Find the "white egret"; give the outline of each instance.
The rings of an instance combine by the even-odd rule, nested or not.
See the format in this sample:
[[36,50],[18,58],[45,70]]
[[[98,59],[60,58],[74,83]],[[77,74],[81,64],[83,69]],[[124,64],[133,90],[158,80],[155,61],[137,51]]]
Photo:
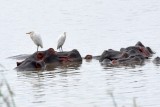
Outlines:
[[59,49],[61,49],[62,53],[63,51],[62,47],[65,41],[66,37],[66,32],[65,32],[61,35],[60,36],[58,39],[57,49],[61,50]]
[[31,38],[35,44],[36,46],[37,44],[37,53],[38,51],[39,45],[42,49],[43,47],[43,45],[42,40],[40,35],[35,33],[36,32],[32,31],[25,34],[29,34]]

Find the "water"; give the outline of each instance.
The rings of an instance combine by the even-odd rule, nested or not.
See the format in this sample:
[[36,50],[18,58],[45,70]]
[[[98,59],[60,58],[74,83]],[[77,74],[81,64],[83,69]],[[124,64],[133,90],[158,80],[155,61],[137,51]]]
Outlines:
[[137,105],[141,107],[160,107],[159,97],[160,99],[160,87],[159,83],[160,81],[159,74],[160,67],[152,63],[152,59],[146,62],[144,66],[126,67],[115,67],[111,68],[103,66],[96,60],[89,62],[83,60],[83,63],[74,67],[60,67],[53,69],[55,70],[40,72],[18,72],[13,70],[16,65],[17,60],[9,59],[6,57],[22,54],[30,54],[36,51],[36,47],[31,40],[25,33],[33,30],[41,34],[43,40],[44,48],[39,50],[44,50],[51,47],[56,48],[57,38],[62,32],[67,31],[67,39],[64,46],[64,50],[71,50],[75,48],[79,50],[82,56],[85,56],[86,54],[99,55],[106,49],[113,49],[118,50],[122,47],[133,45],[138,41],[140,41],[145,45],[151,47],[156,53],[152,58],[160,55],[159,48],[160,44],[159,40],[160,36],[160,1],[158,0],[86,0],[88,1],[80,0],[50,0],[46,1],[42,0],[2,0],[0,4],[0,41],[1,39],[0,46],[1,51],[0,58],[0,64],[6,68],[0,67],[5,70],[3,73],[15,93],[15,97],[14,97],[17,107],[28,107],[32,106],[37,107],[95,107],[114,107],[112,98],[109,93],[113,92],[115,102],[117,103],[118,107],[133,107],[133,99],[136,98]]

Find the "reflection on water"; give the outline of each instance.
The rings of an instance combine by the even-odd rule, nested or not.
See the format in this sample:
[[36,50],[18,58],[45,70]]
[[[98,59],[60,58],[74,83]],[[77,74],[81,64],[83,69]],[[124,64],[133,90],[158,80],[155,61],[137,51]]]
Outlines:
[[79,69],[81,65],[81,63],[66,63],[68,64],[56,65],[52,64],[48,64],[46,67],[46,70],[44,71],[37,71],[39,70],[35,71],[18,71],[18,74],[21,74],[18,76],[22,76],[22,75],[27,77],[29,76],[33,76],[33,78],[36,74],[38,77],[43,77],[52,78],[54,73],[59,74],[64,76],[64,75],[68,76],[66,75],[72,75],[76,74],[75,75],[79,73],[79,72],[76,71],[79,70]]
[[[152,97],[150,91],[154,94],[159,92],[159,86],[157,81],[160,81],[159,78],[160,73],[155,70],[160,68],[150,68],[150,66],[153,66],[153,63],[149,61],[143,66],[137,65],[134,67],[121,66],[119,67],[109,67],[103,66],[96,60],[83,60],[83,64],[58,66],[51,70],[47,70],[42,72],[40,71],[21,72],[17,72],[16,86],[18,86],[16,99],[18,99],[18,105],[25,103],[23,102],[28,102],[25,107],[33,105],[41,107],[45,105],[49,106],[51,104],[57,106],[70,106],[74,105],[87,106],[103,106],[107,105],[111,107],[115,105],[114,102],[119,106],[133,106],[135,101],[133,100],[136,96],[136,105],[146,106],[149,104],[153,105],[158,99],[160,95],[156,94],[156,97]],[[113,95],[115,102],[109,93],[108,95],[108,90],[111,90],[114,96]],[[27,97],[23,99],[20,99],[22,95]],[[144,101],[148,101],[148,104],[144,103]],[[154,70],[151,73],[151,69],[156,69]],[[158,101],[156,106],[158,107]],[[152,100],[153,102],[147,100]],[[26,92],[23,91],[26,90]],[[146,98],[148,99],[143,99]]]
[[[49,67],[54,65],[48,66],[49,70],[43,71],[31,71],[17,72],[17,79],[16,81],[18,88],[17,90],[18,94],[15,98],[19,101],[26,102],[30,102],[25,107],[32,105],[43,107],[45,105],[49,106],[51,104],[57,106],[72,106],[76,105],[85,106],[103,106],[107,105],[113,107],[115,104],[119,106],[128,106],[139,105],[143,106],[152,105],[156,102],[155,107],[159,105],[157,101],[160,95],[156,94],[156,97],[152,97],[152,94],[159,93],[159,89],[158,80],[160,83],[159,77],[160,73],[156,69],[160,68],[153,67],[153,63],[151,61],[147,61],[144,65],[128,66],[109,67],[100,64],[98,60],[94,60],[87,61],[89,60],[83,60],[83,64],[69,64],[58,66],[53,69]],[[22,100],[20,96],[25,96],[30,97]],[[107,90],[110,90],[114,96],[109,95]],[[148,104],[144,103],[144,101],[148,101]],[[134,99],[136,96],[136,104]],[[152,100],[153,102],[147,100]],[[19,105],[22,103],[18,103]],[[23,91],[26,90],[26,92]]]
[[[55,104],[54,98],[61,93],[62,93],[66,92],[66,88],[75,87],[77,86],[76,81],[80,81],[78,80],[80,79],[75,77],[81,74],[80,73],[78,67],[76,67],[72,65],[68,66],[70,67],[66,66],[62,66],[58,67],[54,70],[48,71],[38,72],[40,71],[21,72],[17,72],[18,80],[19,81],[26,84],[29,84],[31,87],[30,91],[32,91],[32,95],[30,95],[34,98],[31,101],[31,103],[38,104],[38,105],[42,103],[43,104],[45,104],[47,102],[54,101]],[[71,76],[74,81],[75,79],[75,84],[68,82],[70,81],[70,78]],[[55,97],[52,98],[52,96],[50,96],[51,93],[54,94]],[[46,98],[48,99],[47,101],[45,100]],[[65,88],[62,88],[63,87]]]
[[47,64],[46,66],[46,70],[49,71],[59,69],[67,69],[72,71],[73,70],[78,70],[80,67],[82,63],[83,62],[72,62],[74,63],[71,62],[67,63],[66,61],[65,63],[59,64],[54,64],[56,63],[51,64]]

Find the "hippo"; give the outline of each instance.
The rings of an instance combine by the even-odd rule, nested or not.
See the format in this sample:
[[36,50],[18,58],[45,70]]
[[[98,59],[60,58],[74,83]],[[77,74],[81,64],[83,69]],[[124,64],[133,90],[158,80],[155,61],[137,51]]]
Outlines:
[[150,47],[145,47],[140,41],[138,42],[133,46],[130,46],[125,48],[121,48],[120,51],[118,51],[110,49],[104,51],[101,55],[99,59],[99,62],[104,65],[104,64],[111,65],[130,65],[143,64],[143,63],[145,60],[150,58],[154,53]]
[[86,55],[84,58],[84,59],[89,60],[90,60],[94,57],[91,55]]
[[153,63],[156,64],[160,64],[160,57],[158,55],[157,57],[153,59]]
[[[56,52],[53,48],[49,48],[49,49],[44,51],[40,51],[36,52],[31,55],[26,54],[18,56],[18,58],[19,59],[24,59],[23,61],[19,62],[17,62],[17,67],[15,68],[16,70],[25,71],[32,70],[30,71],[37,70],[54,69],[54,67],[61,66],[67,64],[68,64],[67,66],[71,65],[71,67],[76,65],[76,66],[80,66],[81,62],[82,64],[82,59],[84,59],[87,61],[89,61],[93,59],[99,60],[99,61],[102,65],[113,66],[117,66],[122,65],[126,66],[133,65],[141,65],[143,64],[145,60],[149,59],[154,54],[155,54],[150,47],[147,47],[144,45],[139,41],[134,46],[130,46],[125,48],[121,48],[119,51],[111,49],[105,50],[104,51],[101,55],[95,56],[89,54],[82,58],[78,50],[74,49],[70,51],[62,52]],[[160,58],[158,57],[154,59],[154,62],[159,63],[160,63]],[[16,59],[17,57],[17,56],[14,56],[10,58],[12,58]]]
[[24,60],[20,62],[17,62],[17,67],[15,69],[19,71],[29,71],[40,70],[44,70],[48,66],[52,64],[52,65],[56,65],[56,66],[61,64],[64,63],[70,63],[74,64],[72,63],[76,62],[74,63],[79,62],[81,63],[82,62],[82,58],[79,52],[77,51],[79,50],[73,49],[72,51],[62,52],[58,52],[54,51],[54,49],[53,48],[49,48],[49,49],[44,51],[40,51],[36,52],[29,56]]
[[101,63],[104,59],[108,58],[107,59],[113,60],[117,60],[122,54],[122,52],[113,50],[111,49],[107,50],[105,50],[100,57],[99,60]]

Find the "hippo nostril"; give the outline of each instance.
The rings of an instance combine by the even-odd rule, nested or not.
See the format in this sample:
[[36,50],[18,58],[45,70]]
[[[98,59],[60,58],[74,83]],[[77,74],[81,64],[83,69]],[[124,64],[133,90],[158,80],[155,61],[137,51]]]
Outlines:
[[17,62],[17,66],[21,65],[23,61],[21,62]]
[[113,60],[112,59],[111,64],[113,64],[113,65],[118,63],[118,61],[117,60]]
[[40,52],[38,52],[36,56],[37,56],[37,60],[42,60],[44,58],[44,54]]
[[35,67],[37,68],[41,68],[42,67],[41,64],[36,62]]

